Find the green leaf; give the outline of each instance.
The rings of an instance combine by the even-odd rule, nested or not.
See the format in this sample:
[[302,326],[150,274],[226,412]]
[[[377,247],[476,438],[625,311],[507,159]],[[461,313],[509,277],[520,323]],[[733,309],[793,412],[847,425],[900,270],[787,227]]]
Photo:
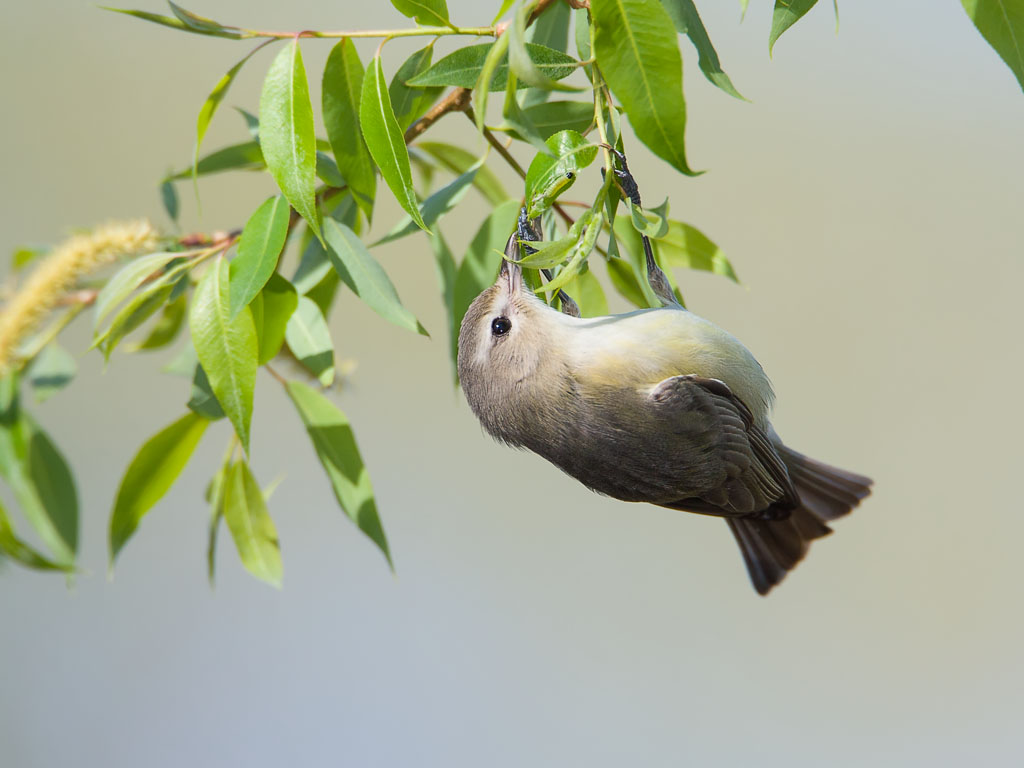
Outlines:
[[583,317],[594,317],[607,315],[609,310],[606,298],[602,286],[592,271],[588,271],[577,273],[574,278],[566,283],[563,290],[571,296],[577,303]]
[[318,150],[316,154],[316,176],[328,186],[336,188],[342,188],[347,186],[347,182],[341,174],[334,159],[325,153]]
[[171,361],[166,364],[161,370],[164,373],[175,376],[191,378],[194,373],[194,369],[198,362],[198,358],[190,337],[188,338]]
[[165,495],[184,468],[209,423],[206,419],[190,412],[160,431],[144,443],[129,465],[121,482],[115,501],[109,525],[110,558],[111,566],[124,545],[133,534],[145,514]]
[[214,421],[225,417],[225,413],[214,395],[207,376],[202,366],[197,362],[193,376],[191,395],[187,405],[190,410],[210,421]]
[[10,488],[23,514],[61,566],[73,566],[78,546],[78,498],[73,476],[63,456],[49,437],[26,413],[20,412],[13,422],[0,428],[0,473]]
[[10,558],[28,567],[40,570],[56,570],[68,572],[73,572],[73,566],[65,564],[60,564],[45,557],[19,538],[15,532],[10,518],[5,508],[0,504],[0,554]]
[[401,327],[426,335],[426,331],[411,312],[403,306],[392,283],[383,269],[354,232],[344,224],[328,219],[324,229],[330,260],[341,279],[349,288],[383,318]]
[[566,130],[549,137],[545,142],[552,154],[537,154],[528,169],[526,179],[526,198],[529,202],[531,216],[543,212],[544,204],[550,204],[550,189],[558,187],[560,181],[566,178],[567,174],[575,174],[592,163],[597,155],[597,146],[588,142],[583,136],[574,131]]
[[1008,66],[1016,77],[1023,91],[1024,89],[1024,0],[961,0],[964,9],[982,35]]
[[210,504],[210,520],[208,528],[207,563],[209,584],[213,588],[215,581],[216,557],[217,542],[220,525],[224,512],[223,502],[226,479],[231,466],[229,462],[232,451],[230,447],[223,464],[214,475],[207,488],[206,499]]
[[13,270],[17,271],[41,256],[48,254],[50,250],[48,246],[22,246],[15,249],[12,253],[11,262]]
[[509,35],[509,49],[508,58],[510,67],[520,80],[530,86],[547,90],[561,90],[572,91],[581,90],[577,87],[561,84],[541,71],[533,61],[526,47],[526,23],[534,8],[537,3],[520,1],[517,10],[505,34]]
[[[426,227],[431,227],[445,214],[454,208],[465,195],[472,183],[479,168],[483,163],[484,158],[480,158],[477,163],[448,184],[432,194],[421,204],[420,209],[421,218]],[[407,216],[400,220],[389,233],[373,245],[377,245],[395,240],[417,231],[417,227],[411,217]]]
[[129,351],[151,350],[160,349],[171,343],[177,336],[184,322],[187,306],[185,295],[181,295],[164,306],[160,318],[154,323],[145,339],[132,347]]
[[223,514],[243,564],[252,575],[276,587],[281,587],[282,567],[277,532],[269,513],[261,491],[247,464],[243,461],[238,461],[228,470],[223,489]]
[[354,44],[347,38],[338,42],[331,51],[324,68],[322,87],[322,106],[324,123],[340,173],[346,180],[361,210],[371,221],[376,188],[376,175],[369,151],[364,141],[360,125],[359,107],[364,77],[364,71]]
[[391,0],[392,5],[401,13],[409,18],[413,18],[417,23],[427,26],[450,26],[448,11],[445,0]]
[[424,89],[407,86],[407,81],[429,69],[433,50],[433,42],[431,44],[415,52],[402,64],[389,85],[389,96],[401,130],[404,131],[424,114],[443,89],[438,87]]
[[816,4],[818,0],[775,0],[769,40],[769,53],[771,57],[774,44],[783,33],[804,15]]
[[326,388],[334,382],[335,369],[333,344],[327,324],[318,306],[309,298],[303,296],[298,299],[298,306],[288,321],[285,335],[289,348],[301,364],[309,370]]
[[[418,87],[435,86],[450,86],[472,88],[476,86],[486,60],[494,45],[501,44],[501,37],[497,42],[464,47],[442,58],[425,72],[408,81],[407,85]],[[577,60],[565,53],[533,43],[525,43],[526,50],[537,71],[553,80],[561,80],[572,74],[578,67]],[[499,58],[490,81],[489,91],[504,91],[507,84],[509,68],[507,55],[503,54]],[[526,87],[525,81],[520,87]]]
[[607,261],[608,274],[615,289],[633,305],[642,308],[653,306],[660,306],[660,303],[652,305],[647,300],[631,265],[623,258],[612,258]]
[[[228,30],[226,26],[209,18],[200,16],[183,8],[168,0],[168,4],[176,17],[192,30],[210,34],[216,34],[224,32]],[[238,28],[230,28],[236,30]]]
[[161,201],[163,206],[171,221],[177,223],[180,209],[178,196],[175,188],[173,184],[170,180],[166,180],[161,183],[160,188]]
[[429,237],[431,247],[435,262],[435,266],[444,306],[447,314],[447,326],[449,333],[449,345],[454,378],[457,383],[456,359],[458,334],[454,319],[454,300],[457,269],[453,255],[439,228],[435,228]]
[[740,282],[730,262],[721,249],[705,235],[695,227],[678,221],[668,221],[668,232],[655,243],[662,264],[712,272],[724,276],[735,282]]
[[28,370],[28,379],[33,389],[37,402],[42,402],[66,386],[74,377],[77,371],[77,365],[74,357],[55,341],[44,347],[33,360]]
[[240,236],[236,256],[230,264],[229,277],[230,314],[232,318],[258,294],[274,272],[287,237],[290,214],[289,205],[283,197],[277,196],[265,200],[248,220]]
[[[594,106],[592,102],[553,101],[534,105],[523,110],[523,114],[530,122],[542,138],[546,140],[556,133],[567,130],[582,133],[594,122]],[[513,135],[520,138],[515,131],[511,131]]]
[[515,72],[510,72],[502,110],[503,122],[503,127],[507,127],[521,139],[531,144],[539,151],[545,154],[550,154],[550,151],[544,143],[545,139],[522,110],[517,99],[516,89],[518,82],[518,77]]
[[[651,288],[647,275],[646,256],[640,233],[636,230],[631,221],[623,217],[618,217],[613,226],[615,234],[623,246],[628,257],[627,262],[633,274],[636,288],[640,291],[642,297],[639,302],[634,301],[639,307],[659,307],[663,304]],[[657,263],[661,264],[658,254],[658,241],[652,241],[652,247]],[[617,282],[616,287],[623,291]]]
[[258,314],[254,311],[254,322],[259,342],[258,364],[262,365],[273,359],[281,349],[289,320],[298,305],[298,297],[295,287],[275,271],[257,298],[260,305]]
[[319,215],[315,200],[316,137],[314,132],[313,113],[299,44],[295,39],[274,59],[264,81],[260,101],[260,142],[264,158],[268,168],[288,202],[307,222],[315,234],[320,238]]
[[643,209],[634,205],[631,200],[627,200],[631,216],[632,223],[637,232],[652,238],[662,238],[668,233],[668,223],[667,219],[668,209],[668,198],[662,204],[652,209]]
[[624,108],[639,139],[657,155],[685,174],[695,175],[687,163],[684,145],[686,107],[682,89],[682,64],[673,23],[660,3],[650,0],[592,0],[591,9],[594,26],[594,52],[602,72],[612,91]]
[[240,39],[242,36],[240,32],[221,27],[216,30],[199,28],[191,24],[187,24],[180,19],[137,10],[127,10],[103,6],[99,6],[101,9],[127,15],[182,31],[231,39]]
[[247,129],[252,139],[258,141],[259,135],[259,120],[257,116],[246,110],[235,105],[234,109],[243,119]]
[[[266,167],[259,143],[255,140],[251,140],[219,149],[200,159],[195,169],[198,176],[202,176],[222,172],[236,170],[262,170]],[[192,173],[192,167],[172,173],[166,180],[171,181],[190,177]]]
[[105,330],[97,333],[90,348],[100,348],[104,355],[105,360],[109,360],[110,356],[120,341],[130,333],[139,327],[169,301],[181,277],[191,266],[190,262],[183,260],[171,269],[152,282],[147,283],[118,311]]
[[418,204],[413,186],[408,150],[393,111],[379,57],[375,56],[368,68],[363,81],[359,111],[361,128],[367,146],[385,181],[400,204],[420,228],[427,230],[418,210]]
[[309,386],[296,381],[287,383],[287,390],[297,409],[311,439],[315,450],[327,474],[341,508],[371,540],[377,544],[391,565],[389,547],[379,517],[369,476],[360,454],[348,419],[329,399]]
[[221,256],[211,267],[197,287],[190,310],[190,330],[199,361],[207,374],[212,390],[235,430],[245,451],[248,452],[254,388],[257,369],[258,345],[252,314],[246,307],[232,318],[230,314],[228,264]]
[[[455,174],[463,174],[480,160],[470,152],[460,147],[445,143],[420,141],[416,143],[415,147],[427,153],[443,166]],[[496,175],[485,165],[481,165],[473,177],[473,183],[491,205],[497,205],[509,199],[509,195]]]
[[[568,49],[568,34],[571,22],[572,10],[567,2],[557,2],[550,4],[547,8],[526,31],[525,39],[529,43],[542,45],[548,48],[565,53]],[[526,108],[543,103],[550,96],[550,91],[540,88],[529,88],[522,98],[522,107]]]
[[687,35],[698,52],[699,67],[709,81],[727,93],[741,100],[746,100],[734,87],[728,75],[722,70],[720,61],[697,10],[692,0],[663,0],[663,4],[679,33]]
[[[555,291],[562,288],[575,278],[585,267],[588,258],[596,243],[597,237],[603,227],[603,213],[599,211],[586,219],[585,227],[578,241],[574,245],[567,264],[547,283],[542,286],[542,290],[550,294]],[[578,221],[584,221],[583,217]]]
[[112,276],[99,292],[94,303],[94,329],[95,331],[106,317],[148,278],[163,273],[174,260],[180,258],[179,253],[157,253],[134,258]]

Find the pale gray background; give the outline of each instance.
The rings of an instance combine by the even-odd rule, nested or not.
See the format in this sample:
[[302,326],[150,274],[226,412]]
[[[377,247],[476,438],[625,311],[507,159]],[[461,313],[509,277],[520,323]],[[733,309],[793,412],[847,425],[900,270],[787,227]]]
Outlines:
[[[143,439],[181,413],[186,383],[157,374],[153,359],[118,354],[103,376],[97,353],[86,356],[76,385],[36,411],[75,466],[84,509],[83,564],[91,573],[69,591],[60,578],[8,568],[0,578],[0,763],[6,766],[404,765],[447,766],[592,765],[1010,765],[1024,757],[1019,730],[1024,684],[1020,582],[1020,319],[1024,95],[955,2],[876,2],[843,2],[840,33],[823,1],[766,56],[770,3],[754,2],[742,26],[735,1],[699,4],[725,67],[752,105],[728,98],[704,82],[686,45],[689,157],[707,175],[690,180],[664,170],[638,149],[630,158],[649,202],[671,193],[674,214],[701,227],[727,249],[746,287],[707,275],[683,274],[689,304],[742,338],[765,365],[779,392],[776,424],[794,447],[877,478],[877,492],[767,600],[754,595],[726,526],[708,519],[597,498],[534,457],[486,440],[460,397],[453,392],[431,257],[422,235],[378,251],[404,298],[434,334],[433,341],[392,328],[346,295],[332,321],[340,355],[360,363],[347,389],[334,397],[350,416],[373,475],[398,575],[338,511],[290,405],[272,379],[260,375],[253,441],[254,467],[263,482],[286,475],[272,502],[285,560],[285,587],[280,593],[246,576],[224,536],[218,589],[208,589],[203,568],[207,511],[200,494],[226,440],[226,424],[212,428],[181,482],[144,523],[106,580],[106,519],[123,467]],[[5,6],[0,66],[4,118],[0,123],[0,254],[23,242],[47,242],[110,217],[150,216],[166,227],[155,192],[159,176],[190,158],[195,114],[210,87],[249,45],[182,35],[67,0]],[[404,25],[386,3],[205,1],[194,10],[233,23],[289,29]],[[262,179],[235,176],[205,182],[203,221],[181,186],[186,228],[236,226],[272,188]],[[252,60],[226,103],[254,108],[271,53]],[[473,196],[442,228],[459,250],[485,209]],[[244,137],[239,119],[225,108],[207,138],[209,149]],[[314,93],[329,42],[303,42]],[[460,23],[487,23],[491,4],[450,3]],[[389,74],[412,47],[397,42],[384,51]],[[461,142],[480,146],[463,117],[453,116]],[[384,204],[379,227],[394,220],[396,206]],[[85,349],[84,328],[68,340]]]

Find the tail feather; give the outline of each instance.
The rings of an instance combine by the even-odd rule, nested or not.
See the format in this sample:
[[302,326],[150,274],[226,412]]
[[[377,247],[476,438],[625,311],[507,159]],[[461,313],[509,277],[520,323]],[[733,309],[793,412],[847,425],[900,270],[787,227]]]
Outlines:
[[826,523],[847,514],[871,493],[872,480],[864,476],[824,464],[782,446],[777,446],[778,452],[786,465],[800,500],[800,506],[792,510],[787,518],[779,520],[764,520],[749,518],[729,518],[728,523],[740,547],[753,584],[759,594],[766,595],[805,556],[811,541],[829,534],[831,530]]

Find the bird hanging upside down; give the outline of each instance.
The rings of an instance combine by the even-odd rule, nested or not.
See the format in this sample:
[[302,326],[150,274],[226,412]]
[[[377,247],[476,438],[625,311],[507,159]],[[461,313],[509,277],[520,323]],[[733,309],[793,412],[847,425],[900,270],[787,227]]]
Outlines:
[[[504,260],[497,281],[478,296],[462,320],[458,346],[458,372],[468,403],[488,433],[509,445],[530,449],[595,491],[617,498],[725,518],[740,546],[755,590],[765,595],[806,555],[810,542],[831,532],[828,523],[850,512],[870,493],[871,479],[815,461],[783,445],[768,419],[774,395],[768,378],[753,355],[732,335],[678,305],[583,319],[545,305],[524,283],[520,267]],[[506,253],[519,251],[515,234]],[[664,279],[649,255],[649,264]]]

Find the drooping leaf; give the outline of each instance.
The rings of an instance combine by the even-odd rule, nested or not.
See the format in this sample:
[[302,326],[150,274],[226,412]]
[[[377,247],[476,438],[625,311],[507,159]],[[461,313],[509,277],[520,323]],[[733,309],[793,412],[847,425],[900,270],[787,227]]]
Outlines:
[[393,111],[387,89],[379,56],[375,56],[368,68],[363,81],[359,112],[361,128],[367,146],[385,181],[400,204],[420,228],[427,230],[418,210],[418,203],[413,186],[408,150]]
[[143,11],[122,9],[100,6],[101,10],[106,10],[127,15],[182,31],[231,39],[239,39],[243,36],[239,31],[222,27],[218,30],[204,29],[185,23],[179,18],[170,17]]
[[294,39],[274,60],[264,80],[260,101],[260,142],[264,158],[268,168],[288,202],[300,214],[319,238],[319,215],[315,200],[316,139],[307,82],[298,41]]
[[[550,4],[531,26],[527,27],[525,38],[528,43],[543,45],[548,48],[565,53],[568,53],[568,34],[570,26],[572,10],[568,2],[556,2]],[[531,88],[523,95],[522,104],[524,109],[540,104],[547,100],[550,91],[540,88]]]
[[180,209],[178,196],[174,184],[169,180],[164,180],[160,186],[160,191],[161,201],[165,211],[172,222],[177,223]]
[[281,195],[265,200],[250,217],[241,234],[237,249],[237,255],[231,262],[229,272],[230,313],[232,318],[257,295],[274,272],[287,237],[290,212],[289,205]]
[[253,404],[253,394],[257,369],[258,345],[252,314],[246,307],[232,318],[230,311],[228,264],[221,256],[210,268],[196,289],[190,310],[189,323],[193,341],[199,360],[209,379],[211,388],[233,427],[247,453]]
[[317,377],[323,386],[328,387],[334,382],[335,368],[333,344],[328,327],[319,307],[309,298],[303,296],[298,298],[298,304],[287,324],[285,337],[289,348],[301,364]]
[[247,464],[243,461],[238,461],[228,470],[223,487],[223,515],[236,546],[240,559],[245,567],[254,577],[280,588],[283,572],[278,537],[261,491]]
[[[540,136],[546,140],[556,133],[566,130],[582,133],[594,122],[594,107],[592,102],[553,101],[553,102],[539,103],[524,109],[523,113],[532,124]],[[512,134],[520,138],[515,130],[511,130]]]
[[137,528],[144,515],[165,495],[184,468],[209,423],[205,418],[193,413],[189,413],[160,431],[144,443],[129,465],[121,482],[115,501],[109,525],[110,559],[111,565],[122,548]]
[[664,236],[656,241],[658,253],[664,264],[692,269],[707,271],[724,276],[735,282],[740,282],[732,265],[721,249],[705,235],[695,227],[678,221],[668,221],[668,230]]
[[363,139],[359,114],[364,72],[355,47],[351,40],[346,38],[339,41],[331,51],[324,69],[322,87],[323,119],[338,168],[368,220],[372,219],[372,214],[376,188],[376,175],[369,151]]
[[[487,105],[490,88],[489,84],[493,82],[495,73],[504,59],[506,59],[510,41],[510,35],[503,34],[492,44],[483,61],[478,75],[474,83],[472,96],[475,113],[475,123],[479,132],[483,134],[486,124]],[[510,69],[507,79],[512,77]]]
[[318,150],[316,154],[316,176],[327,185],[336,188],[342,188],[347,186],[347,182],[341,174],[334,159],[324,152]]
[[358,449],[353,432],[346,416],[326,397],[309,386],[292,380],[287,386],[287,390],[306,428],[318,457],[324,467],[341,508],[382,551],[391,565],[391,560],[387,541],[380,520],[370,479]]
[[0,504],[0,554],[31,568],[39,570],[56,570],[68,572],[73,572],[74,568],[69,564],[61,564],[47,558],[17,536],[10,518],[5,508]]
[[709,81],[727,93],[741,100],[745,100],[733,85],[728,75],[722,70],[720,61],[701,19],[693,0],[663,0],[663,4],[679,33],[687,35],[698,52],[698,63],[701,70]]
[[181,377],[192,377],[198,360],[191,338],[188,338],[173,359],[164,366],[161,371],[170,375]]
[[192,411],[210,421],[214,421],[225,417],[225,413],[214,395],[207,376],[201,364],[197,363],[193,377],[191,394],[186,406]]
[[416,22],[425,26],[450,26],[448,11],[445,0],[391,0],[392,5],[401,13],[409,18],[413,18]]
[[258,141],[259,137],[259,118],[247,110],[235,105],[234,110],[241,116],[252,139]]
[[298,295],[291,283],[275,272],[271,276],[258,297],[260,304],[258,320],[254,310],[254,322],[259,342],[258,364],[262,365],[273,359],[279,352],[284,340],[288,322],[298,304]]
[[384,270],[353,231],[344,224],[328,218],[325,222],[325,237],[331,262],[343,282],[358,296],[383,318],[401,327],[426,335],[426,331],[411,312],[402,305],[394,287]]
[[186,25],[189,29],[194,31],[208,34],[219,35],[226,32],[237,34],[239,29],[233,27],[229,27],[209,18],[201,16],[185,9],[168,0],[168,4],[176,17]]
[[[233,66],[228,71],[216,84],[203,104],[197,116],[196,137],[193,164],[193,175],[198,175],[198,170],[200,147],[214,114],[227,93],[236,76],[244,65],[253,55],[267,44],[265,41],[252,50]],[[176,220],[176,214],[171,217]]]
[[105,360],[109,360],[113,351],[123,338],[139,327],[170,300],[183,275],[191,266],[191,261],[181,260],[156,279],[143,284],[138,292],[118,311],[105,329],[96,333],[91,348],[100,348],[104,355]]
[[[451,182],[434,193],[424,200],[420,207],[420,215],[426,227],[431,228],[445,214],[454,208],[465,195],[472,183],[478,170],[483,163],[484,158],[480,158],[475,164]],[[400,220],[389,233],[373,245],[377,245],[395,240],[417,231],[417,227],[411,217],[407,216]]]
[[215,579],[217,542],[220,525],[224,514],[223,502],[226,479],[231,466],[230,461],[232,452],[230,448],[223,463],[211,480],[208,486],[205,498],[210,505],[210,519],[208,529],[207,557],[208,579],[210,586],[214,587]]
[[[627,263],[633,274],[635,287],[640,291],[642,298],[636,305],[643,307],[661,307],[662,303],[651,287],[647,275],[647,265],[645,252],[640,234],[633,225],[632,221],[623,216],[617,218],[614,224],[614,231],[625,252],[623,261]],[[658,248],[657,241],[652,241],[652,246],[656,261],[663,266],[658,258]],[[613,282],[625,295],[625,291],[616,280],[616,276],[612,274]],[[612,260],[609,264],[611,274]]]
[[121,482],[115,501],[109,525],[110,559],[111,565],[122,548],[137,528],[144,515],[165,495],[186,465],[208,424],[208,420],[194,413],[189,413],[160,431],[144,443],[129,465]]
[[[212,152],[208,155],[200,159],[196,168],[196,175],[201,176],[235,170],[243,170],[248,171],[263,170],[265,166],[263,155],[258,141],[254,140],[228,146]],[[168,181],[177,180],[187,178],[193,173],[190,167],[176,172],[167,177]]]
[[514,132],[516,136],[532,145],[539,151],[545,154],[550,154],[550,151],[544,142],[545,140],[521,107],[517,99],[516,89],[518,82],[518,75],[514,72],[510,72],[502,110],[503,126]]
[[684,144],[686,109],[682,88],[682,61],[679,53],[677,37],[670,18],[660,3],[653,0],[592,0],[591,10],[594,26],[594,53],[611,91],[623,106],[639,139],[657,155],[685,174],[694,175],[687,162]]
[[[415,147],[424,151],[446,168],[456,174],[464,174],[480,159],[467,150],[450,144],[435,142],[420,141],[416,143]],[[473,178],[473,184],[487,200],[491,205],[496,205],[509,199],[509,195],[496,175],[485,165],[480,165]]]
[[145,339],[131,347],[129,351],[153,350],[162,348],[174,341],[184,323],[187,306],[185,295],[181,295],[170,301],[163,308],[160,316],[151,328]]
[[818,0],[776,0],[774,8],[769,39],[769,55],[771,56],[774,44],[782,34],[801,18],[816,4]]
[[549,282],[543,285],[542,289],[550,295],[554,292],[562,288],[574,279],[586,267],[586,262],[596,243],[597,238],[603,226],[603,212],[599,211],[587,218],[584,230],[570,253],[568,261]]
[[98,329],[103,320],[122,302],[147,279],[164,272],[173,260],[180,258],[180,254],[164,252],[138,257],[130,261],[111,277],[99,292],[94,303],[94,330]]
[[74,377],[77,371],[77,365],[73,356],[55,341],[45,346],[33,360],[28,370],[28,379],[33,389],[37,402],[42,402],[65,387]]
[[505,34],[509,35],[509,67],[518,77],[521,81],[530,86],[547,90],[580,90],[579,88],[559,83],[554,79],[545,74],[533,61],[526,47],[526,23],[536,3],[520,1],[512,20]]
[[636,307],[645,308],[652,306],[659,306],[659,304],[650,304],[644,294],[633,268],[625,258],[612,258],[607,261],[608,274],[613,285],[620,294]]
[[609,310],[604,291],[600,283],[592,271],[588,270],[579,273],[571,280],[565,284],[563,290],[575,300],[581,311],[582,317],[594,317],[607,315]]
[[1024,0],[961,0],[964,9],[982,35],[1013,72],[1023,90],[1024,88]]
[[632,222],[636,231],[651,238],[662,238],[668,233],[668,198],[661,205],[651,209],[643,209],[633,204],[632,200],[627,200]]
[[[472,88],[476,85],[486,60],[493,46],[501,43],[501,37],[497,42],[460,48],[436,62],[425,72],[408,81],[407,85],[420,87],[433,86],[450,86]],[[576,70],[578,62],[567,54],[533,43],[526,43],[525,48],[536,69],[545,76],[556,81],[566,78]],[[488,91],[502,91],[506,88],[509,69],[507,55],[503,54],[496,63]],[[519,87],[526,87],[526,82]]]
[[442,87],[424,88],[417,88],[406,85],[407,81],[429,69],[433,51],[433,43],[414,52],[401,66],[393,77],[388,89],[393,108],[401,130],[405,131],[413,123],[422,116],[442,91]]
[[597,155],[597,146],[589,142],[579,133],[566,130],[553,135],[544,142],[552,154],[538,153],[530,164],[526,178],[526,197],[531,216],[540,215],[558,194],[552,190],[561,190],[568,186],[579,171],[592,163]]

